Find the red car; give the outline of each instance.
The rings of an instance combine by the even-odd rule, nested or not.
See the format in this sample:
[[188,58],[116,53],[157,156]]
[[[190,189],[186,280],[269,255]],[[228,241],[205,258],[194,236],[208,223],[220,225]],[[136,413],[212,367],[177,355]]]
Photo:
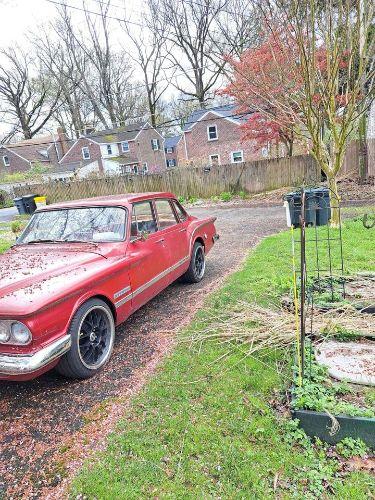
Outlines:
[[190,283],[200,282],[205,272],[205,256],[218,237],[214,225],[215,217],[202,220],[188,215],[172,193],[144,193],[87,199],[51,205],[37,210],[15,245],[0,257],[0,379],[23,380],[31,379],[54,367],[63,375],[74,378],[86,378],[95,375],[108,361],[112,352],[115,334],[115,326],[125,321],[130,315],[179,277]]

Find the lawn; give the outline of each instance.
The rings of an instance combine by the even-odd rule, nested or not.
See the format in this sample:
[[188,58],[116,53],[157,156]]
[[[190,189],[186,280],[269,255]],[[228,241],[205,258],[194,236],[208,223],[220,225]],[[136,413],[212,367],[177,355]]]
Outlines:
[[15,237],[11,230],[11,224],[6,222],[0,222],[0,254],[4,252],[14,243],[15,239]]
[[[324,444],[314,444],[282,414],[284,395],[290,379],[291,352],[278,350],[253,357],[246,356],[245,347],[240,343],[233,345],[228,355],[228,346],[216,341],[196,345],[181,341],[202,330],[218,311],[230,311],[236,303],[245,301],[271,304],[291,287],[290,232],[266,238],[248,257],[242,269],[231,276],[220,291],[213,295],[188,329],[181,333],[181,340],[154,378],[136,399],[111,436],[106,450],[88,462],[74,480],[71,489],[71,497],[98,498],[309,498],[321,496],[344,499],[368,499],[375,486],[374,478],[363,472],[353,472],[343,476],[339,470],[339,460],[335,457],[328,458]],[[348,270],[375,270],[375,230],[366,230],[359,221],[347,221],[344,230],[344,253]]]

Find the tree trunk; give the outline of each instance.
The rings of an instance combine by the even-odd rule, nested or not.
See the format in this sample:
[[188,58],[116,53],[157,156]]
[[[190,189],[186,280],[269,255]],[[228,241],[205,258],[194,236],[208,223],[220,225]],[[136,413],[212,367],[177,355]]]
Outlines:
[[340,198],[338,190],[336,176],[328,173],[328,183],[330,191],[331,215],[331,227],[338,227],[340,223],[340,210],[339,206],[340,202]]

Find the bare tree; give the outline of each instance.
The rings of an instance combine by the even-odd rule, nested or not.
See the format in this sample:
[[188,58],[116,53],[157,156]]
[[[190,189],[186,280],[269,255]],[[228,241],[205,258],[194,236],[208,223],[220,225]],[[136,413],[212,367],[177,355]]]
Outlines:
[[170,54],[167,44],[168,27],[165,23],[158,24],[159,0],[148,0],[147,5],[147,10],[143,18],[148,27],[138,32],[134,32],[130,27],[129,23],[125,21],[121,23],[124,30],[130,43],[125,49],[126,52],[142,72],[151,124],[156,127],[158,119],[158,107],[161,102],[162,97],[169,84],[167,80],[162,78],[164,71],[165,62]]
[[82,131],[87,120],[88,116],[92,115],[92,107],[83,94],[80,88],[81,77],[66,46],[61,40],[53,38],[48,30],[43,30],[41,34],[31,36],[31,41],[37,49],[38,57],[44,71],[50,75],[55,87],[61,88],[60,100],[60,104],[54,113],[54,117],[60,125],[65,130],[69,129],[71,135],[78,137]]
[[126,63],[127,58],[122,54],[113,50],[111,40],[108,12],[110,5],[110,0],[99,2],[99,15],[94,15],[86,6],[84,0],[82,6],[84,13],[84,27],[77,29],[66,5],[58,8],[59,17],[55,25],[55,31],[64,44],[78,76],[78,85],[85,97],[91,104],[93,113],[104,128],[120,126],[127,118],[127,112],[131,113],[136,107],[135,95],[130,82],[132,77],[132,67]]
[[174,49],[170,54],[169,58],[176,68],[182,73],[185,81],[191,89],[181,82],[181,78],[174,78],[173,85],[181,92],[192,99],[196,99],[201,107],[205,107],[209,98],[212,97],[213,91],[225,64],[224,59],[219,64],[211,58],[217,46],[211,35],[211,31],[215,25],[215,21],[229,0],[203,0],[199,2],[192,0],[159,0],[155,9],[160,30],[162,26],[169,26],[168,39],[173,45]]
[[0,51],[2,62],[0,66],[0,105],[5,115],[5,122],[12,126],[12,132],[22,132],[25,139],[30,139],[42,129],[56,109],[60,95],[61,88],[52,89],[51,79],[40,71],[35,58],[31,53],[27,53],[16,47],[5,49]]
[[222,57],[227,55],[240,56],[244,50],[255,46],[259,43],[261,36],[261,16],[255,5],[253,0],[229,0],[225,7],[216,18],[215,29],[211,31],[211,36],[214,42],[215,48],[222,61]]

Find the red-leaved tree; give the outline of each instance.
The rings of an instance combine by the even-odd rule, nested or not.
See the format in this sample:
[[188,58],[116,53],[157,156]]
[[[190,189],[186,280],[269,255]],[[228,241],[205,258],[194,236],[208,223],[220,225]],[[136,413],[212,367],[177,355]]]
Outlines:
[[[287,0],[259,0],[258,7],[263,14],[264,34],[258,47],[246,51],[237,59],[229,59],[231,70],[228,74],[230,82],[224,92],[232,97],[245,109],[257,111],[266,119],[279,125],[278,132],[290,131],[304,142],[311,155],[315,158],[320,169],[325,172],[333,199],[338,200],[337,178],[342,166],[349,141],[357,135],[360,121],[368,110],[374,95],[375,69],[373,25],[374,21],[375,7],[373,0],[336,0],[332,2]],[[332,212],[332,223],[338,224],[340,215],[337,207]]]
[[239,112],[244,113],[250,112],[247,122],[242,126],[244,133],[244,139],[254,140],[258,150],[268,145],[284,145],[289,156],[293,155],[293,147],[296,141],[302,142],[296,133],[296,125],[298,121],[298,106],[292,102],[301,89],[301,78],[296,69],[295,65],[289,63],[296,55],[296,45],[291,37],[287,38],[285,33],[276,31],[264,38],[262,43],[257,47],[246,50],[238,59],[228,57],[232,72],[229,85],[220,93],[233,97],[239,105]]

